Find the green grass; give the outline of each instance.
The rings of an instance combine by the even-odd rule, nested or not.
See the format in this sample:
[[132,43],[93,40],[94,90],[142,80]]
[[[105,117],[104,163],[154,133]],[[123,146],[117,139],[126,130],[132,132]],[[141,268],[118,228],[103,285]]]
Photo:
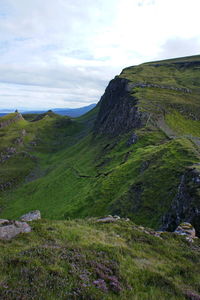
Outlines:
[[1,117],[0,118],[0,122],[4,122],[5,121],[11,120],[19,114],[17,113],[10,113],[5,115]]
[[167,114],[166,119],[167,124],[172,128],[174,129],[177,134],[182,135],[188,136],[191,135],[191,136],[200,138],[200,122],[196,120],[192,120],[188,118],[185,117],[178,112],[176,111],[172,111],[171,113]]
[[167,299],[182,300],[187,299],[186,290],[198,294],[200,290],[199,262],[199,253],[200,245],[198,239],[192,244],[186,242],[185,238],[166,233],[162,235],[162,239],[148,234],[149,230],[145,233],[131,222],[119,221],[115,224],[95,224],[95,219],[89,220],[59,221],[42,220],[30,223],[33,228],[31,233],[23,234],[8,242],[0,240],[0,298],[8,300],[19,297],[26,299],[41,299],[97,299],[102,300],[119,299],[148,300]]
[[[138,143],[130,147],[127,146],[128,135],[123,137],[115,146],[116,141],[112,141],[107,149],[104,149],[106,141],[102,138],[95,140],[91,136],[87,136],[79,142],[68,148],[48,156],[45,154],[39,158],[44,162],[39,164],[44,170],[45,175],[23,185],[13,192],[8,192],[3,195],[6,205],[1,217],[14,218],[18,215],[33,209],[40,209],[45,217],[53,219],[60,219],[102,215],[109,212],[132,218],[139,224],[147,224],[153,227],[160,227],[161,216],[169,207],[171,202],[177,191],[181,175],[187,167],[198,161],[193,150],[193,145],[183,139],[171,141],[167,140],[165,135],[159,131],[154,131],[147,134],[145,130],[141,130],[137,133],[139,137]],[[133,192],[137,186],[140,186],[141,191],[138,196],[137,189]],[[142,203],[138,209],[138,197],[140,197]],[[125,160],[128,151],[130,153],[127,160]],[[109,151],[109,147],[113,148],[113,143],[115,147]]]

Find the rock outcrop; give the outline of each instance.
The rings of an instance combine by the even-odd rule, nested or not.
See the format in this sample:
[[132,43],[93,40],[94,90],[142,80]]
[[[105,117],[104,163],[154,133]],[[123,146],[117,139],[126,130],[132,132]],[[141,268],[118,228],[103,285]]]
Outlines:
[[172,202],[170,208],[167,213],[163,216],[161,230],[165,230],[174,231],[181,222],[186,221],[193,224],[196,229],[198,237],[200,234],[200,205],[198,196],[195,191],[200,187],[199,172],[195,169],[187,171],[180,177],[180,182],[177,188],[177,193]]
[[179,235],[186,236],[186,238],[187,240],[192,242],[196,237],[196,233],[195,228],[189,223],[185,222],[183,223],[182,223],[178,226],[174,232]]
[[2,122],[0,119],[0,128],[3,128],[9,126],[11,124],[16,122],[20,120],[24,120],[24,119],[21,114],[22,113],[15,112],[17,113],[13,114],[13,118],[12,116],[11,118],[6,120],[2,120]]
[[95,125],[94,130],[94,134],[101,134],[116,135],[130,131],[131,129],[135,129],[141,127],[143,122],[142,119],[143,116],[141,112],[139,112],[137,107],[138,99],[130,93],[130,84],[129,80],[117,77],[114,78],[109,84],[105,91],[105,92],[100,101],[100,108]]
[[11,157],[16,154],[16,148],[14,147],[9,147],[5,149],[3,153],[2,151],[0,154],[0,163],[3,163]]
[[21,221],[25,221],[28,222],[36,220],[41,219],[41,214],[39,210],[34,210],[36,211],[32,211],[28,213],[21,216],[20,219]]
[[13,221],[6,220],[4,219],[0,219],[0,239],[5,240],[9,240],[13,238],[19,234],[22,233],[27,233],[31,231],[31,227],[25,222]]
[[164,85],[155,84],[149,83],[133,83],[129,85],[129,88],[130,90],[136,87],[145,88],[156,88],[163,89],[172,90],[185,93],[192,93],[192,91],[190,89],[186,88],[180,88],[172,86]]

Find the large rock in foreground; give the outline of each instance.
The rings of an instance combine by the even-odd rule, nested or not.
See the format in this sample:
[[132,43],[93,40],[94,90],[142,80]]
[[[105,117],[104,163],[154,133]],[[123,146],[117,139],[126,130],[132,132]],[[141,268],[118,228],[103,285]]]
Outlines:
[[28,213],[21,216],[20,219],[21,221],[25,221],[27,222],[35,220],[41,219],[41,214],[39,210],[34,210],[36,211],[32,211]]
[[25,222],[14,221],[4,220],[6,219],[1,219],[0,222],[0,239],[5,240],[9,240],[13,238],[19,234],[22,233],[27,233],[31,231],[31,227]]

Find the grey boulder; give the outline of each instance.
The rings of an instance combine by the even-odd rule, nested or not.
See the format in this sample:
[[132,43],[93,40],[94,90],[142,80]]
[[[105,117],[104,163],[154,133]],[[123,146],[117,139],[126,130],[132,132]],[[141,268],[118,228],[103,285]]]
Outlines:
[[22,233],[26,233],[31,232],[31,228],[26,222],[12,221],[1,219],[0,220],[0,239],[3,240],[9,240],[13,238],[19,234]]
[[35,220],[41,219],[41,214],[39,210],[34,210],[36,211],[32,211],[28,213],[21,216],[20,219],[21,221],[25,221],[27,222]]

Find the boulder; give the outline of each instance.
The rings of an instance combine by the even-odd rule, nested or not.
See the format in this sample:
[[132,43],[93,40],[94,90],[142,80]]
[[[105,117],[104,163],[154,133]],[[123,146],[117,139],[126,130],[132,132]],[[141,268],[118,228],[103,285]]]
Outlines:
[[196,233],[195,228],[189,223],[185,222],[183,223],[182,223],[176,228],[175,233],[181,235],[186,236],[187,240],[192,241],[195,237],[196,239]]
[[41,219],[41,214],[39,210],[34,210],[36,211],[32,211],[28,213],[21,216],[20,219],[21,221],[25,221],[27,222],[35,220]]
[[0,221],[0,239],[3,240],[9,240],[13,238],[17,235],[21,233],[27,233],[31,231],[31,227],[25,222],[14,221],[10,221],[2,219]]

